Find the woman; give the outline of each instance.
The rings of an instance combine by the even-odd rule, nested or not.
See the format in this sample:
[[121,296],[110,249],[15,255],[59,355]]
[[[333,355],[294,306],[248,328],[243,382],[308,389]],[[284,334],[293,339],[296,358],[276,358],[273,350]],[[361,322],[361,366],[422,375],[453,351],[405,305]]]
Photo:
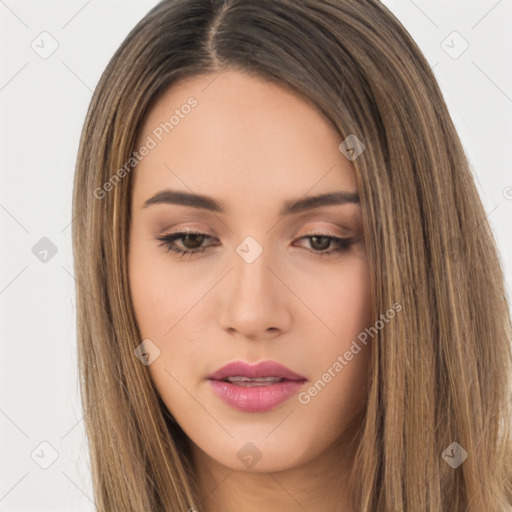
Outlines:
[[286,0],[165,0],[158,4],[129,34],[105,70],[92,100],[81,139],[74,186],[74,245],[79,356],[83,399],[97,510],[149,511],[320,510],[379,512],[510,511],[512,504],[512,462],[510,399],[512,368],[510,318],[496,246],[459,139],[429,65],[403,26],[379,1]]

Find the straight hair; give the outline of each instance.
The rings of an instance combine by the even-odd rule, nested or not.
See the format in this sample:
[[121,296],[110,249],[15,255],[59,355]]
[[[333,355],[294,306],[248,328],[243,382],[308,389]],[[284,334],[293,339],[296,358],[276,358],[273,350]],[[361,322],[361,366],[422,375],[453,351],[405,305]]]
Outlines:
[[[372,339],[368,396],[358,429],[357,448],[346,501],[359,512],[503,512],[512,510],[512,453],[511,438],[512,340],[510,315],[497,248],[465,154],[430,66],[411,36],[390,11],[377,0],[164,0],[154,7],[128,35],[109,62],[93,94],[80,141],[73,192],[73,249],[76,283],[77,337],[81,394],[97,511],[203,511],[188,439],[156,392],[146,368],[133,354],[141,339],[131,302],[127,269],[132,173],[126,164],[133,156],[140,129],[152,107],[167,90],[182,79],[237,70],[292,90],[328,119],[342,140],[354,133],[366,148],[353,163],[357,175],[372,286],[372,308],[376,317],[398,301],[404,309]],[[468,456],[456,469],[445,461],[457,448],[456,441]],[[200,98],[191,116],[202,107]]]

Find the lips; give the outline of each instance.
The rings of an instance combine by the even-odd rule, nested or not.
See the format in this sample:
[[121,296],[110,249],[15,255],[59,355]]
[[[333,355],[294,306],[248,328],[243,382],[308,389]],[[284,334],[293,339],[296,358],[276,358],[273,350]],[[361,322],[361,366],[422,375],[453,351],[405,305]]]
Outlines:
[[307,381],[306,377],[298,374],[286,367],[274,361],[264,361],[254,365],[251,365],[242,361],[236,361],[226,365],[207,377],[207,379],[220,381],[225,380],[229,381],[233,383],[241,384],[249,382],[260,382],[264,385],[270,383],[278,382],[283,380],[296,381]]
[[272,409],[291,398],[294,394],[298,393],[303,385],[307,381],[305,377],[274,361],[265,361],[252,366],[242,361],[238,361],[226,365],[207,377],[213,391],[224,403],[237,410],[252,413],[261,413]]

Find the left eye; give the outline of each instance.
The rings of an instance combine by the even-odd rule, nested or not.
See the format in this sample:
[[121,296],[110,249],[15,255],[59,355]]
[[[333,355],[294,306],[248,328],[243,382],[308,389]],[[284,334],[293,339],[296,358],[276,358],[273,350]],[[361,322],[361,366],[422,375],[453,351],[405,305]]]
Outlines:
[[[210,245],[204,246],[202,242],[214,238],[205,234],[197,232],[179,232],[155,238],[161,242],[158,246],[164,246],[166,250],[181,255],[181,257],[202,252],[207,249]],[[347,252],[356,239],[351,238],[342,238],[319,233],[315,233],[298,238],[298,240],[309,239],[313,250],[308,251],[321,256],[327,256]],[[325,250],[334,243],[336,248],[327,251]],[[175,242],[179,240],[184,248],[179,247]]]

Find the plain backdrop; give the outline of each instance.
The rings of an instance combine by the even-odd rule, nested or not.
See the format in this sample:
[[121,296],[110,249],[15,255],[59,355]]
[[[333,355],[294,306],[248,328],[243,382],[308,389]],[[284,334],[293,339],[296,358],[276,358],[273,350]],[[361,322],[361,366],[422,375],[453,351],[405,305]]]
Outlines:
[[[120,42],[156,1],[69,0],[49,1],[0,0],[0,228],[1,232],[0,301],[0,511],[93,511],[93,498],[77,383],[74,282],[71,249],[71,193],[78,142],[88,103],[98,79]],[[497,242],[506,274],[508,298],[512,281],[512,247],[510,231],[512,212],[512,75],[511,68],[512,0],[447,1],[387,0],[383,1],[413,35],[434,70],[467,153]]]

